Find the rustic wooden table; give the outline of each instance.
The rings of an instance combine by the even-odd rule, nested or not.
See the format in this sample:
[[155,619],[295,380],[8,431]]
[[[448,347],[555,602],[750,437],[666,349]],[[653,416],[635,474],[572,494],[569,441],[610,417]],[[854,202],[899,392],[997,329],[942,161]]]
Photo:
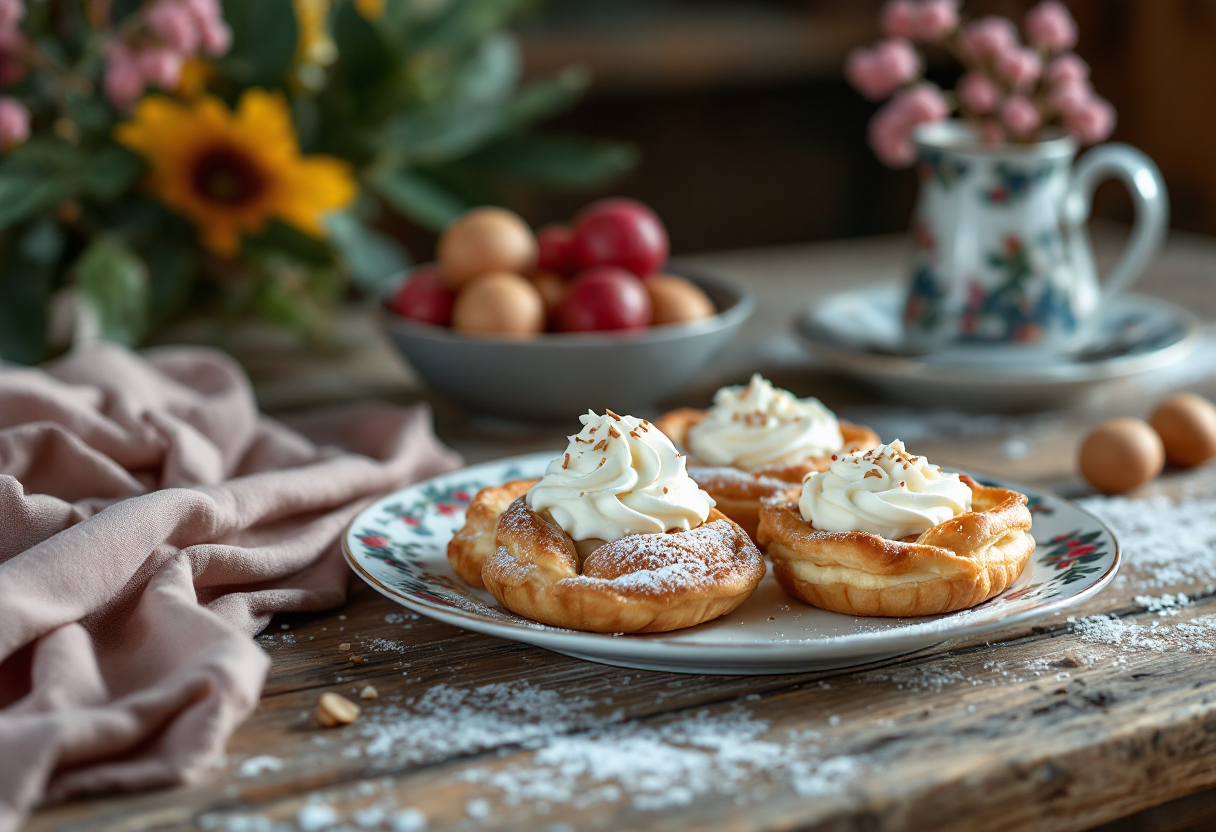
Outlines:
[[[258,711],[231,739],[226,759],[202,781],[184,788],[69,803],[40,811],[28,830],[329,829],[430,829],[661,829],[1086,830],[1193,830],[1215,828],[1216,742],[1216,633],[1212,624],[1216,595],[1200,578],[1216,572],[1216,535],[1210,569],[1159,570],[1131,555],[1118,582],[1072,614],[1116,616],[1105,629],[1079,626],[1062,616],[855,669],[785,676],[735,677],[690,676],[616,669],[462,631],[407,613],[353,579],[348,605],[330,613],[281,617],[260,638],[275,662]],[[715,371],[679,400],[704,404],[717,385],[761,371],[800,394],[815,393],[836,409],[876,421],[888,440],[898,431],[931,459],[987,470],[1077,496],[1086,493],[1074,470],[1075,446],[1087,427],[1107,414],[1145,414],[1160,389],[1178,385],[1216,394],[1216,353],[1208,339],[1180,373],[1105,389],[1067,412],[1003,418],[934,414],[880,405],[862,388],[824,372],[787,335],[791,313],[824,292],[898,275],[902,242],[880,239],[696,257],[695,265],[747,282],[757,294],[758,312]],[[341,335],[357,353],[300,361],[261,346],[248,360],[265,407],[276,410],[373,395],[404,402],[425,399],[415,380],[356,316]],[[1178,235],[1141,289],[1185,304],[1209,321],[1216,320],[1216,242]],[[531,431],[465,418],[447,404],[435,402],[438,433],[471,461],[560,446],[569,427]],[[332,690],[349,696],[369,683],[379,691],[358,723],[343,729],[321,730],[312,715],[319,694]],[[1195,471],[1169,473],[1139,496],[1195,497],[1196,510],[1215,514],[1216,465]],[[817,756],[792,779],[780,767],[731,752],[735,740],[753,757],[780,753],[794,742]],[[663,733],[664,725],[721,726],[722,747]],[[536,757],[587,739],[580,767],[539,766]],[[649,776],[668,784],[659,812],[628,790]],[[1191,603],[1159,611],[1162,596],[1187,593]],[[497,775],[510,775],[515,792],[492,788]]]

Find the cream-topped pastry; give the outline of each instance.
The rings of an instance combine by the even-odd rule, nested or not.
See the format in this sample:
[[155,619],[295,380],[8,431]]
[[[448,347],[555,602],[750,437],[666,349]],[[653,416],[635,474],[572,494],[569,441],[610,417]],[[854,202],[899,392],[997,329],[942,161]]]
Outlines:
[[690,452],[702,463],[752,470],[826,456],[844,448],[845,442],[836,415],[815,398],[799,399],[756,374],[747,385],[721,388],[714,396],[713,404],[702,420],[688,428],[684,441]]
[[526,492],[526,505],[536,513],[545,512],[575,541],[596,539],[611,542],[634,534],[652,534],[696,528],[705,522],[715,501],[687,475],[685,458],[664,434],[647,421],[606,411],[602,416],[590,411],[579,418],[584,428],[570,439],[565,453],[549,465],[544,476]]
[[809,474],[804,482],[798,505],[803,519],[816,530],[831,532],[867,532],[888,539],[898,539],[921,534],[934,526],[972,510],[972,489],[955,473],[946,473],[938,466],[931,465],[926,458],[909,454],[898,439],[887,445],[880,445],[867,452],[841,455],[833,460],[827,471]]

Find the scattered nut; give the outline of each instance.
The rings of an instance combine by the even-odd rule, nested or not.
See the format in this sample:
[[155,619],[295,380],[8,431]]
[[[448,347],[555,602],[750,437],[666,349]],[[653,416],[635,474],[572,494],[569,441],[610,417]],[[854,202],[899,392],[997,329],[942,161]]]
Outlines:
[[351,724],[359,717],[361,710],[359,706],[339,694],[328,692],[321,694],[317,704],[316,717],[319,723],[325,728]]
[[359,698],[363,700],[377,700],[379,696],[378,690],[370,684],[363,687],[359,693]]
[[341,651],[349,651],[351,648],[351,643],[343,643],[339,644],[338,649]]

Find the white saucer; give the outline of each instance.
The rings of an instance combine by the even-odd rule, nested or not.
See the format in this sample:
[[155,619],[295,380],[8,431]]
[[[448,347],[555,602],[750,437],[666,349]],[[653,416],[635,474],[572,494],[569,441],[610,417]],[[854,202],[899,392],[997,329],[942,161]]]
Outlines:
[[732,614],[690,629],[651,635],[605,635],[550,627],[524,619],[500,607],[488,592],[472,588],[455,576],[446,559],[447,542],[464,521],[465,506],[478,489],[515,479],[539,477],[555,454],[550,452],[505,459],[452,472],[383,497],[358,515],[342,538],[345,556],[356,573],[379,592],[408,608],[454,626],[605,664],[663,671],[725,675],[786,673],[857,665],[917,650],[948,639],[985,633],[1007,625],[1037,619],[1088,599],[1114,578],[1120,560],[1113,534],[1099,520],[1066,500],[1041,491],[998,481],[1030,496],[1037,549],[1022,575],[1007,592],[973,609],[947,615],[910,619],[855,618],[814,608],[785,595],[769,571],[753,596]]
[[1189,312],[1164,300],[1140,294],[1125,294],[1112,301],[1094,324],[1092,336],[1084,349],[1061,355],[1033,349],[980,347],[917,355],[903,348],[901,314],[904,291],[902,284],[884,283],[832,294],[805,312],[795,324],[796,333],[831,369],[862,379],[894,399],[931,406],[994,409],[1030,409],[1061,405],[1101,383],[1143,375],[1180,361],[1195,347],[1199,337],[1199,323]]

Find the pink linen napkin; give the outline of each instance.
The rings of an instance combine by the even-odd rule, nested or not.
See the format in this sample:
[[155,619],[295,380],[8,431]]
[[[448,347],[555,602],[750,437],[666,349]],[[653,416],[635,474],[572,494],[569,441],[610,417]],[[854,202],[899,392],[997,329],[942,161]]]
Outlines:
[[293,421],[292,429],[258,414],[249,383],[236,363],[214,350],[166,347],[139,354],[101,344],[73,354],[42,369],[0,367],[0,750],[0,832],[15,830],[33,806],[83,793],[142,788],[181,782],[202,772],[256,705],[270,661],[251,639],[276,612],[328,609],[344,602],[349,574],[337,545],[340,532],[372,495],[453,468],[460,461],[433,436],[427,409],[362,405]]

